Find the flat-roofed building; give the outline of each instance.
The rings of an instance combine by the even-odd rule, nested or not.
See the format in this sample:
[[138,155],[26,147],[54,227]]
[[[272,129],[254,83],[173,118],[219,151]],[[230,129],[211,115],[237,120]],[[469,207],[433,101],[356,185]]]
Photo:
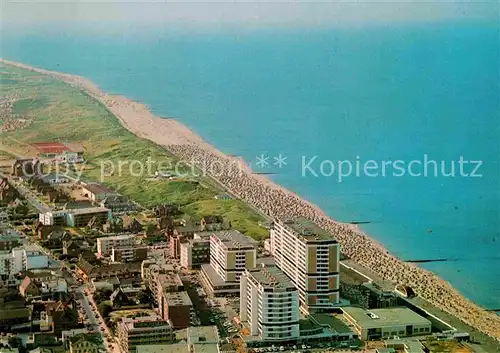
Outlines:
[[205,232],[203,233],[195,233],[194,238],[185,242],[180,244],[180,262],[182,266],[188,269],[197,269],[201,268],[201,265],[210,262],[210,232]]
[[67,215],[67,211],[49,211],[51,212],[40,213],[39,215],[39,219],[40,223],[46,226],[65,226],[67,222],[66,223]]
[[331,234],[321,228],[313,222],[304,218],[297,218],[292,220],[276,220],[270,232],[271,236],[271,251],[277,265],[292,281],[298,289],[301,305],[301,309],[305,312],[315,311],[316,312],[332,310],[340,300],[339,293],[339,269],[340,247],[338,243]]
[[[220,231],[212,232],[210,236],[210,270],[206,266],[202,266],[202,278],[211,293],[218,294],[239,294],[239,278],[246,268],[251,268],[255,267],[257,257],[256,242],[245,236],[237,230]],[[223,292],[218,293],[217,287],[226,286]]]
[[111,212],[109,209],[102,207],[89,207],[91,208],[73,209],[67,210],[66,219],[66,225],[70,227],[74,227],[79,228],[88,226],[89,222],[95,217],[95,225],[101,225],[105,223],[111,216]]
[[199,326],[189,327],[187,330],[187,342],[191,345],[200,343],[204,343],[209,344],[218,343],[220,339],[219,334],[219,330],[218,332],[217,326],[213,325],[211,326]]
[[163,311],[162,313],[164,320],[169,321],[174,329],[183,329],[188,327],[190,322],[190,315],[193,305],[191,299],[186,291],[179,292],[164,293],[163,298],[163,306],[162,304]]
[[136,239],[135,235],[120,235],[118,236],[103,237],[97,239],[97,250],[99,255],[104,256],[111,256],[113,248],[119,249],[126,248],[130,248],[136,246]]
[[142,261],[146,259],[148,254],[148,247],[118,247],[120,248],[113,247],[111,254],[111,261],[116,262],[133,262]]
[[144,345],[136,346],[136,353],[192,353],[188,344],[182,343],[174,343],[176,344],[160,345],[161,344],[155,345]]
[[297,339],[300,335],[299,324],[300,313],[299,306],[299,297],[298,290],[289,278],[276,265],[265,265],[263,264],[251,269],[247,269],[241,277],[240,284],[240,317],[242,321],[246,323],[252,336],[260,336],[261,340],[272,341],[285,341]]
[[117,327],[117,336],[118,342],[121,348],[122,352],[136,352],[136,346],[143,345],[154,345],[170,343],[174,340],[175,336],[171,326],[164,320],[156,316],[147,316],[149,317],[126,318],[122,318]]
[[395,336],[401,337],[405,337],[430,334],[432,325],[430,321],[409,309],[405,307],[386,308],[365,310],[365,309],[354,307],[342,307],[343,315],[346,320],[353,325],[354,329],[359,335],[362,340],[387,338]]

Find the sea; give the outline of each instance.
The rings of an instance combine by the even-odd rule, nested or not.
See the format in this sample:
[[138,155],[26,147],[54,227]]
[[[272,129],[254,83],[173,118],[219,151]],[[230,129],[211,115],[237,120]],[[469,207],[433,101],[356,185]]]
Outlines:
[[232,28],[197,31],[159,27],[146,28],[122,27],[107,32],[90,27],[60,29],[41,26],[34,30],[3,32],[1,57],[43,68],[81,75],[93,81],[103,90],[146,103],[156,115],[178,119],[226,154],[240,156],[250,163],[255,172],[268,174],[273,180],[319,206],[333,218],[344,222],[359,222],[362,229],[403,260],[444,260],[418,264],[449,281],[466,296],[487,309],[500,309],[500,68],[499,23],[450,21],[437,23],[321,28],[270,28],[254,29]]

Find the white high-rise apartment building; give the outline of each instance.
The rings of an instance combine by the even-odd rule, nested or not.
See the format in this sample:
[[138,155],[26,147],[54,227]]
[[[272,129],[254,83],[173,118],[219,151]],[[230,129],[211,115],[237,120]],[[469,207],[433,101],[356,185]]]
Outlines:
[[286,275],[277,267],[273,265],[263,265],[250,269],[246,269],[240,280],[240,313],[241,321],[245,323],[248,327],[252,336],[260,336],[261,340],[272,341],[283,341],[296,339],[300,336],[299,325],[299,319],[300,315],[298,290]]
[[317,311],[327,311],[336,306],[340,299],[339,294],[339,269],[340,247],[332,235],[321,228],[313,222],[304,218],[299,218],[291,220],[276,220],[271,230],[271,252],[277,265],[292,281],[298,289],[301,308],[304,312]]

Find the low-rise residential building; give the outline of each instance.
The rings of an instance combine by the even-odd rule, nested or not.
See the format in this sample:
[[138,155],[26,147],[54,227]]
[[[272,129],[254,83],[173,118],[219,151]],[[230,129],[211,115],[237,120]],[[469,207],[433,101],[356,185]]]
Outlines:
[[210,233],[195,233],[194,238],[185,242],[180,244],[180,262],[182,266],[188,269],[200,269],[202,264],[210,263]]
[[136,235],[119,235],[117,236],[103,237],[97,239],[97,251],[100,256],[111,256],[113,248],[118,248],[116,249],[125,248],[130,248],[136,245]]
[[80,239],[73,239],[71,240],[67,240],[63,241],[63,245],[62,248],[63,250],[63,254],[69,257],[78,257],[84,252],[82,251],[88,250],[89,247],[84,240]]
[[44,182],[50,185],[57,184],[61,184],[68,183],[72,181],[70,178],[63,174],[62,174],[54,172],[52,173],[46,174],[41,176],[40,179]]
[[116,262],[133,262],[142,261],[146,259],[148,254],[148,247],[129,247],[117,248],[113,247],[111,254],[111,261]]
[[113,277],[124,278],[138,278],[141,274],[141,267],[140,263],[110,263],[112,264],[97,263],[93,264],[82,258],[81,257],[76,266],[76,270],[77,274],[87,281],[93,280],[98,281],[108,279]]
[[117,193],[116,192],[101,184],[95,183],[88,183],[82,186],[82,195],[95,202],[101,202],[109,196],[116,195]]
[[342,307],[343,315],[348,322],[352,324],[355,330],[359,335],[362,340],[377,339],[382,339],[395,336],[404,337],[430,334],[431,330],[431,322],[427,319],[414,312],[408,308],[404,307],[369,309],[370,310],[354,307]]
[[219,231],[224,229],[224,220],[222,216],[215,215],[212,215],[208,216],[203,216],[200,221],[200,227],[201,231]]
[[252,336],[260,336],[261,339],[267,341],[288,341],[296,339],[300,337],[299,322],[300,315],[298,290],[288,277],[275,265],[263,265],[250,269],[246,269],[240,280],[240,319],[247,325]]
[[179,329],[188,328],[190,321],[190,315],[193,305],[191,300],[189,296],[185,291],[178,292],[164,293],[163,298],[162,313],[164,320],[168,321],[174,329]]
[[171,326],[164,319],[154,316],[147,316],[149,317],[124,318],[117,324],[117,339],[122,352],[136,352],[136,347],[140,345],[153,345],[170,343],[174,340],[175,336]]
[[0,332],[12,332],[14,327],[18,327],[31,328],[31,313],[32,309],[29,307],[19,307],[17,308],[0,308]]
[[114,195],[110,195],[104,198],[99,204],[102,207],[108,208],[109,209],[113,211],[111,212],[119,212],[128,211],[136,208],[134,204],[129,201],[125,196],[116,194]]
[[17,198],[19,197],[19,193],[17,189],[9,183],[8,179],[4,177],[0,181],[0,204],[8,204],[8,203],[13,201]]

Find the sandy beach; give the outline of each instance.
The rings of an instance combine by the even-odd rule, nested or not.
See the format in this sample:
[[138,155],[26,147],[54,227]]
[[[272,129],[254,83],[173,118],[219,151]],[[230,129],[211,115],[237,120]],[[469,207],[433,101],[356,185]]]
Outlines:
[[[103,93],[93,82],[82,77],[34,68],[23,64],[2,60],[7,64],[49,75],[82,89],[103,103],[120,121],[126,128],[136,135],[166,147],[169,151],[180,158],[193,164],[209,173],[217,171],[216,179],[233,194],[254,206],[269,216],[278,218],[303,216],[313,220],[332,233],[340,243],[343,253],[361,265],[372,270],[381,277],[396,284],[410,285],[418,295],[467,324],[500,341],[500,316],[485,310],[463,296],[447,282],[430,272],[410,263],[406,263],[389,253],[383,246],[372,239],[355,226],[336,222],[316,206],[274,183],[262,175],[254,174],[236,158],[227,156],[206,142],[197,134],[176,120],[158,117],[152,114],[146,105],[132,101],[125,97]],[[243,168],[234,168],[238,164]]]

